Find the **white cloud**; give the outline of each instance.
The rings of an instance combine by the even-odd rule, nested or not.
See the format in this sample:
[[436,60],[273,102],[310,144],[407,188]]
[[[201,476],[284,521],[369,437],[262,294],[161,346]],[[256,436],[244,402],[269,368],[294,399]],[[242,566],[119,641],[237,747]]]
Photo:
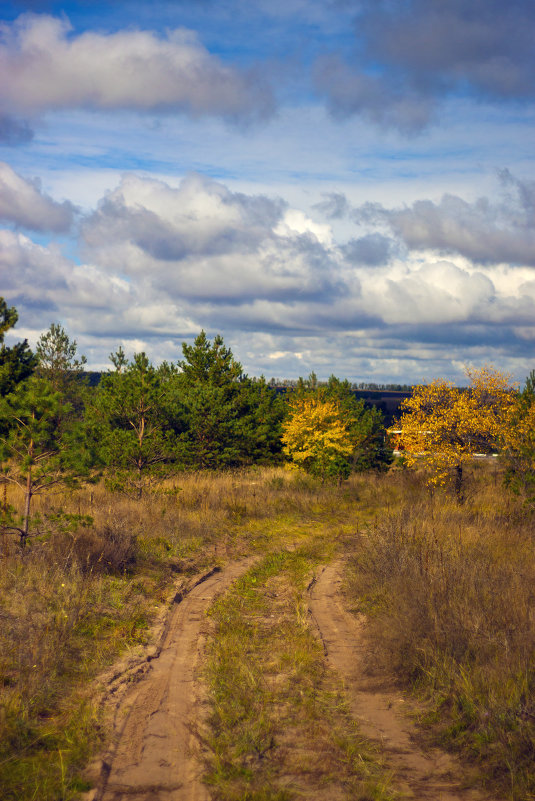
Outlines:
[[68,202],[58,203],[42,192],[38,181],[27,181],[19,175],[5,162],[0,162],[0,220],[37,231],[67,232],[72,224],[74,207]]
[[522,181],[517,179],[506,170],[500,173],[500,186],[496,198],[481,197],[471,203],[455,195],[445,194],[438,203],[425,199],[416,201],[410,206],[388,209],[380,203],[366,204],[354,210],[353,217],[359,223],[389,227],[410,250],[434,250],[449,254],[460,254],[477,263],[486,264],[512,263],[535,266],[535,182],[528,180]]
[[7,230],[0,230],[0,295],[8,299],[11,304],[24,307],[35,323],[43,321],[45,328],[59,315],[73,320],[78,330],[83,329],[86,323],[98,325],[98,315],[112,317],[135,300],[135,293],[129,284],[116,275],[110,275],[93,265],[77,265],[63,256],[58,247],[53,245],[46,247],[35,243],[24,235]]
[[331,229],[329,225],[316,222],[312,220],[303,212],[297,209],[286,209],[283,217],[279,223],[274,229],[274,233],[281,236],[291,236],[295,234],[311,234],[322,244],[328,247],[333,245]]
[[151,32],[130,30],[107,34],[90,32],[74,35],[67,20],[44,15],[24,14],[11,24],[3,23],[0,27],[0,72],[3,78],[0,88],[0,105],[6,112],[30,115],[38,114],[50,109],[77,108],[152,110],[161,111],[182,111],[194,116],[213,115],[243,119],[269,114],[272,109],[272,96],[262,81],[226,65],[206,50],[191,31],[183,29],[169,31],[164,39]]
[[[352,378],[414,380],[439,374],[458,375],[454,361],[526,361],[534,330],[535,286],[531,268],[502,265],[479,267],[465,257],[442,258],[418,254],[367,265],[333,241],[329,227],[321,225],[277,199],[231,191],[224,185],[193,173],[175,187],[153,179],[126,175],[83,222],[86,264],[74,264],[54,244],[45,247],[14,231],[0,231],[0,293],[20,311],[21,322],[30,319],[35,336],[58,319],[85,348],[94,365],[102,367],[120,342],[130,354],[141,346],[156,360],[180,358],[180,339],[190,339],[203,327],[211,334],[222,333],[250,374],[305,375],[313,369],[323,376],[333,373]],[[433,364],[433,369],[421,365],[420,359]]]
[[112,269],[149,281],[152,286],[172,296],[221,303],[225,301],[235,305],[257,299],[307,301],[325,297],[336,291],[336,269],[340,255],[329,247],[328,226],[317,224],[300,212],[287,209],[281,201],[231,192],[223,185],[198,175],[190,175],[183,180],[178,188],[172,188],[163,182],[131,176],[124,177],[117,189],[105,196],[95,214],[89,217],[83,229],[90,259]]
[[497,301],[495,288],[491,280],[480,272],[465,270],[449,261],[437,261],[422,265],[400,266],[364,283],[364,302],[375,309],[387,324],[410,323],[452,323],[470,320],[480,320],[488,314],[489,306]]

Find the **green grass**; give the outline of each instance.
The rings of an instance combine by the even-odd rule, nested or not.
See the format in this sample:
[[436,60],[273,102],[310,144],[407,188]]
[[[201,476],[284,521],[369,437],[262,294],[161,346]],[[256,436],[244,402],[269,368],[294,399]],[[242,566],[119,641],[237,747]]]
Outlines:
[[[338,490],[281,470],[257,469],[232,473],[181,474],[172,487],[146,496],[141,504],[96,486],[74,493],[36,498],[36,509],[44,516],[62,511],[92,516],[94,523],[77,531],[52,533],[47,539],[29,542],[24,558],[6,534],[0,543],[0,798],[21,801],[54,801],[75,798],[84,782],[79,777],[94,750],[102,746],[107,734],[99,720],[94,681],[98,674],[126,650],[144,645],[152,621],[171,593],[173,580],[251,552],[264,553],[287,540],[290,528],[294,545],[307,541],[320,519],[329,536],[343,524],[340,506],[349,505]],[[14,492],[7,500],[15,505],[20,501]]]
[[312,538],[309,542],[293,551],[284,550],[270,554],[254,567],[223,597],[215,602],[210,611],[214,627],[206,676],[210,690],[211,706],[207,739],[210,753],[207,780],[217,801],[291,801],[302,798],[381,800],[393,797],[375,755],[362,739],[346,705],[338,678],[325,666],[323,647],[311,630],[304,593],[313,572],[333,547],[323,538]]
[[525,801],[535,798],[535,553],[533,546],[533,515],[511,496],[507,496],[490,474],[479,466],[470,478],[470,492],[464,505],[456,504],[446,493],[420,494],[417,500],[394,505],[365,528],[354,548],[347,580],[355,611],[367,614],[370,646],[382,662],[424,698],[424,719],[432,739],[462,755],[480,769],[481,779],[492,790],[509,798]]

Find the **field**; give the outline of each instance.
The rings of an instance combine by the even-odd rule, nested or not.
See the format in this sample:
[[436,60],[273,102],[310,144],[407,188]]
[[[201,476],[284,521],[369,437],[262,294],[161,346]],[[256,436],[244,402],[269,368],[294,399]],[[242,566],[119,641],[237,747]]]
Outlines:
[[471,778],[494,796],[528,800],[535,795],[533,764],[535,738],[534,671],[534,580],[533,517],[527,506],[503,489],[498,465],[482,463],[471,468],[462,505],[445,492],[430,493],[421,474],[395,467],[386,474],[360,474],[338,487],[281,467],[234,472],[181,474],[138,502],[99,486],[42,499],[41,512],[68,512],[82,518],[30,543],[23,554],[9,534],[3,537],[0,564],[0,671],[2,679],[0,722],[0,796],[7,801],[73,799],[90,790],[92,778],[85,767],[110,741],[102,677],[117,660],[143,653],[153,644],[155,628],[164,619],[177,584],[202,570],[253,556],[255,565],[209,608],[204,673],[208,710],[203,739],[204,781],[214,799],[395,798],[398,790],[393,772],[375,742],[364,739],[348,707],[345,689],[335,671],[328,667],[308,611],[307,590],[321,565],[342,560],[345,604],[364,625],[364,638],[379,667],[415,700],[421,740],[458,752],[470,767]]

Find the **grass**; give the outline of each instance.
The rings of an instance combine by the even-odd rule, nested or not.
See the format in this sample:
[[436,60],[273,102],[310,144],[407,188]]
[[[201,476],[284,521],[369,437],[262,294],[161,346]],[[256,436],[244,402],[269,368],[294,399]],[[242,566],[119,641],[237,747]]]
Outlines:
[[229,593],[214,603],[210,612],[214,627],[207,672],[212,712],[209,721],[207,779],[214,798],[220,801],[289,801],[296,799],[359,799],[368,801],[392,798],[376,756],[363,741],[347,709],[339,681],[326,667],[322,645],[311,633],[304,595],[308,581],[319,562],[329,557],[329,541],[323,536],[293,551],[284,550],[270,554],[244,576]]
[[[375,651],[381,654],[384,664],[429,701],[426,723],[436,739],[483,767],[482,777],[495,789],[514,799],[532,799],[535,793],[534,757],[535,753],[535,583],[534,518],[531,512],[501,490],[493,475],[480,468],[473,473],[469,500],[460,506],[445,494],[432,496],[420,490],[417,499],[409,495],[361,530],[350,565],[348,582],[354,608],[368,616],[368,635]],[[400,476],[400,489],[407,483],[407,476]]]
[[[211,654],[210,683],[214,707],[208,739],[212,752],[209,770],[212,791],[217,799],[233,799],[384,798],[390,793],[372,752],[366,750],[347,711],[337,679],[325,669],[321,647],[309,630],[302,589],[318,562],[329,558],[333,548],[349,557],[348,588],[353,608],[368,615],[368,634],[375,653],[426,701],[426,724],[431,736],[483,766],[489,786],[516,801],[535,798],[535,591],[534,515],[503,488],[497,466],[475,465],[462,507],[446,494],[429,495],[423,474],[395,469],[386,475],[353,476],[341,489],[277,467],[218,474],[182,474],[139,502],[95,486],[73,493],[36,499],[36,510],[44,516],[65,513],[92,517],[92,524],[66,529],[58,525],[45,537],[31,539],[24,555],[9,535],[0,536],[0,797],[9,801],[72,801],[84,787],[82,768],[105,737],[94,692],[96,676],[122,652],[143,647],[154,619],[168,601],[175,578],[254,552],[260,557],[256,568],[213,608],[212,619],[217,634]],[[13,491],[7,501],[17,506],[20,500]]]
[[[31,539],[23,554],[10,534],[0,537],[0,797],[4,799],[52,801],[74,799],[83,785],[80,775],[84,765],[105,737],[91,681],[123,651],[141,647],[149,635],[150,625],[170,595],[175,578],[250,552],[262,553],[288,538],[288,526],[294,526],[294,540],[307,539],[309,522],[319,516],[334,522],[339,518],[339,491],[280,469],[214,474],[200,473],[182,474],[139,502],[95,486],[73,493],[36,497],[35,508],[44,518],[64,513],[91,517],[92,524],[66,529],[57,524],[48,535]],[[18,505],[21,500],[12,489],[7,502]]]

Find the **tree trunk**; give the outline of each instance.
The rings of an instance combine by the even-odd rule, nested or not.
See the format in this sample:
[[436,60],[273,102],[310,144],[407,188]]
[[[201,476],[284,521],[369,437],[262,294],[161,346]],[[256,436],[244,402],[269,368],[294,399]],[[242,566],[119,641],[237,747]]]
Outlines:
[[455,491],[456,497],[459,503],[461,503],[464,501],[463,488],[463,469],[462,464],[458,464],[455,469]]
[[138,462],[138,477],[137,496],[138,500],[141,500],[143,492],[143,475],[142,471],[143,469],[142,465]]
[[20,537],[20,544],[22,548],[24,548],[29,534],[29,528],[30,512],[32,492],[31,471],[31,465],[28,469],[28,473],[26,481],[25,501],[22,531]]

